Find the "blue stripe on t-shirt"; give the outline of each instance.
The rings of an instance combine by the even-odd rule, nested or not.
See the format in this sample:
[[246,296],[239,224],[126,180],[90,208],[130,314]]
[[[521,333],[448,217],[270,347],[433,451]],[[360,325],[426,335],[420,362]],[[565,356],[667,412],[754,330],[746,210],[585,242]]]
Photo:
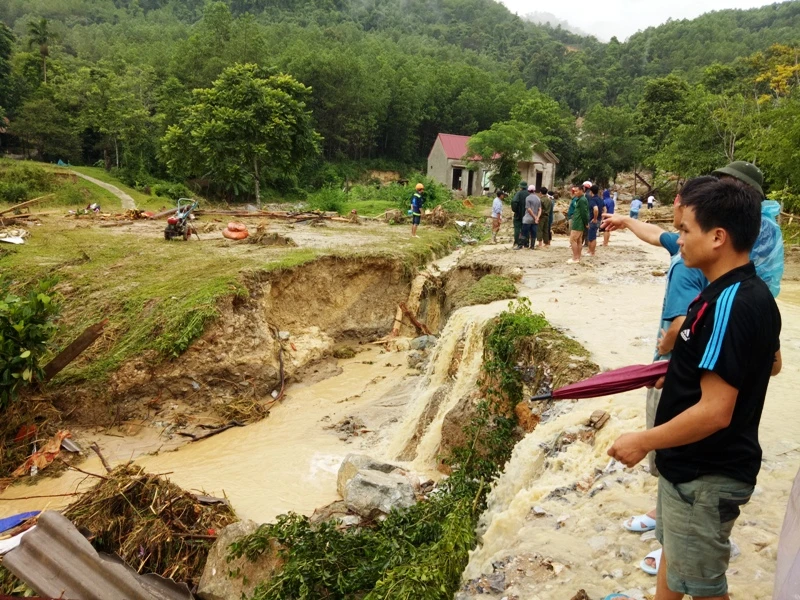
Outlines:
[[708,343],[700,363],[699,368],[709,370],[713,370],[719,357],[720,352],[729,319],[734,298],[740,286],[740,281],[722,292],[716,304],[715,321],[711,338]]

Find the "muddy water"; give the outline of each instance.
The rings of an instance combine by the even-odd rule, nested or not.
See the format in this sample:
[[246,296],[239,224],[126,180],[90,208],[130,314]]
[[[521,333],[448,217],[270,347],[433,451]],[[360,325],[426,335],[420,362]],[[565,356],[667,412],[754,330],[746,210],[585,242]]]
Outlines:
[[[659,544],[623,530],[620,524],[628,516],[641,514],[654,506],[656,480],[639,467],[628,469],[610,463],[605,451],[620,433],[640,429],[644,423],[644,391],[637,391],[601,399],[579,401],[570,408],[565,402],[558,413],[518,444],[490,499],[481,523],[482,545],[473,552],[464,577],[468,579],[492,572],[492,563],[510,556],[543,555],[567,566],[561,573],[542,580],[522,574],[502,595],[537,600],[570,598],[581,587],[593,598],[623,590],[640,599],[654,592],[655,580],[637,568],[642,558]],[[560,326],[588,348],[599,365],[607,368],[650,361],[664,281],[631,275],[665,268],[663,252],[639,245],[624,233],[613,237],[614,249],[598,248],[598,259],[578,268],[527,272],[525,292],[554,325]],[[732,536],[742,552],[730,565],[729,580],[732,597],[756,600],[771,598],[777,540],[791,484],[800,463],[800,420],[795,391],[800,381],[800,286],[787,283],[779,303],[783,318],[782,346],[784,361],[783,373],[771,382],[760,429],[764,458],[756,494],[743,511]],[[608,411],[612,418],[591,445],[578,441],[559,453],[547,454],[559,432],[577,430],[597,408]],[[544,516],[536,516],[532,508],[544,510]]]

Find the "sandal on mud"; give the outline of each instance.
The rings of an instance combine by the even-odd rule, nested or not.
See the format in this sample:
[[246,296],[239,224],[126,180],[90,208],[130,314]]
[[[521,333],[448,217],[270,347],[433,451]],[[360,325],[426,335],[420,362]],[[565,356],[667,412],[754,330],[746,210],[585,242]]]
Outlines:
[[[661,561],[663,549],[658,549],[646,555],[645,559],[642,560],[640,564],[640,568],[646,573],[653,576],[657,575],[658,569]],[[655,560],[655,567],[648,565],[646,561],[649,558]]]
[[623,523],[623,527],[627,530],[632,532],[641,533],[654,530],[656,526],[656,520],[645,514],[637,516],[631,517]]

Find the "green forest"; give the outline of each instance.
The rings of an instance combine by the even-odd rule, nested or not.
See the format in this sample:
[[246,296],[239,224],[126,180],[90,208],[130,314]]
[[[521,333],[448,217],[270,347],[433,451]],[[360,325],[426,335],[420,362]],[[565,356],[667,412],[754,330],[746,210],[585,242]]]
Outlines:
[[[607,185],[620,172],[640,167],[681,179],[703,173],[734,159],[752,160],[764,170],[770,196],[794,205],[800,190],[800,0],[749,10],[725,10],[645,29],[622,42],[613,37],[608,44],[558,28],[528,23],[492,0],[5,0],[0,6],[0,150],[46,161],[103,166],[138,189],[187,185],[209,196],[230,200],[299,195],[328,186],[337,188],[368,168],[392,168],[408,174],[421,169],[437,133],[480,134],[506,152],[516,140],[534,141],[558,155],[560,180],[591,178]],[[17,192],[7,186],[0,189],[0,201]]]

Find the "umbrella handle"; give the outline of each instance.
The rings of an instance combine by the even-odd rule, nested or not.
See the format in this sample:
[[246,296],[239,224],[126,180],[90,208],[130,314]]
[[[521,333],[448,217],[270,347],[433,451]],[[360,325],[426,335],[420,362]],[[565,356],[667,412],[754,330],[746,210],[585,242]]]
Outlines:
[[539,401],[548,400],[552,399],[553,395],[552,391],[546,393],[530,397],[530,401]]

